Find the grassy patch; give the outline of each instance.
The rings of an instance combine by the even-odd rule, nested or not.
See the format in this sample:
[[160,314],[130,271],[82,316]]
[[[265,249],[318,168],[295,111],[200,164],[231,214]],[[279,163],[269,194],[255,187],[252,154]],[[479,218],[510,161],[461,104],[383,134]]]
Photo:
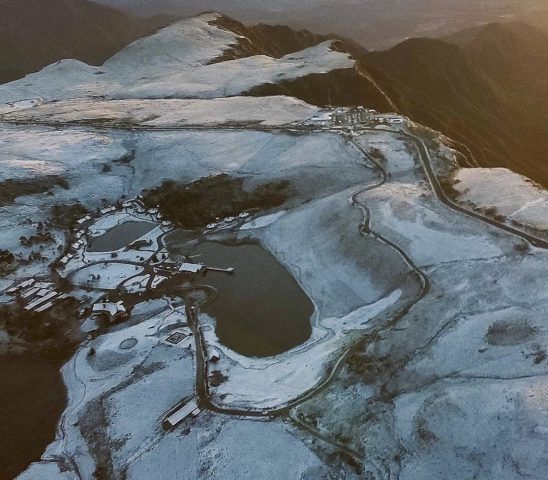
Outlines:
[[455,187],[460,181],[451,176],[447,177],[443,177],[439,178],[439,182],[443,190],[448,197],[454,200],[459,199],[460,193]]
[[173,222],[190,229],[197,229],[202,228],[220,218],[235,216],[244,211],[257,210],[265,210],[282,205],[289,196],[290,181],[284,180],[260,185],[255,190],[247,192],[243,188],[244,178],[233,178],[225,174],[216,176],[206,177],[189,184],[180,184],[170,181],[165,182],[158,188],[145,193],[144,202],[149,208],[158,205],[163,215]]
[[8,250],[4,250],[0,249],[0,277],[8,274],[15,270],[17,266],[17,263],[14,255]]
[[51,219],[53,224],[59,227],[73,229],[77,220],[89,213],[87,208],[78,202],[70,205],[57,205],[53,206],[50,213]]
[[384,155],[382,151],[380,149],[376,148],[372,148],[369,152],[369,154],[371,157],[379,162],[383,162],[386,160]]
[[24,236],[20,237],[20,245],[27,247],[31,247],[37,245],[54,243],[55,239],[50,232],[38,232],[37,234],[29,237]]
[[228,379],[229,378],[224,375],[223,375],[221,371],[217,370],[213,370],[209,378],[209,382],[210,386],[214,387],[218,387]]
[[75,299],[67,298],[46,312],[27,312],[21,304],[0,305],[0,328],[13,337],[23,341],[33,348],[33,352],[56,359],[67,358],[73,353],[74,342],[67,337],[66,333],[78,316],[78,303]]
[[34,179],[8,179],[0,182],[0,206],[9,204],[14,202],[16,198],[23,196],[50,192],[54,187],[58,186],[65,189],[69,188],[68,182],[60,176],[52,175]]
[[503,320],[495,322],[490,326],[484,340],[491,345],[502,346],[512,346],[519,345],[531,340],[536,335],[536,329],[525,320],[506,321]]

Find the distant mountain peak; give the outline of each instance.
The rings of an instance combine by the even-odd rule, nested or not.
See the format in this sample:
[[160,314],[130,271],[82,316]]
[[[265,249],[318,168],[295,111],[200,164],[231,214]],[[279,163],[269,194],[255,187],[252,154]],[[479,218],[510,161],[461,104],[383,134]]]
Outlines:
[[122,48],[138,38],[145,36],[165,25],[166,19],[161,18],[147,19],[138,18],[120,12],[110,7],[97,4],[87,0],[3,0],[1,4],[0,29],[0,83],[14,80],[63,58],[75,58],[90,64],[100,64]]

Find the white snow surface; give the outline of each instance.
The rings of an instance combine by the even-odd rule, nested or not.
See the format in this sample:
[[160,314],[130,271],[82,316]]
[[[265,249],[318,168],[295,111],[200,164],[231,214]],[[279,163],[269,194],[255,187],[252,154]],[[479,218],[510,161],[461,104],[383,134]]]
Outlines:
[[[22,79],[0,86],[0,105],[25,100],[47,101],[96,96],[104,96],[111,99],[141,98],[213,98],[239,95],[258,85],[294,79],[311,74],[327,73],[334,70],[352,68],[356,62],[347,54],[331,50],[331,40],[278,59],[262,55],[215,63],[210,63],[232,45],[237,44],[238,36],[234,33],[211,24],[217,18],[218,14],[205,14],[194,18],[184,20],[161,30],[153,35],[139,40],[125,48],[99,67],[90,66],[76,60],[62,60]],[[9,111],[9,105],[1,108]]]
[[292,97],[283,96],[267,97],[238,97],[207,99],[158,99],[154,100],[146,99],[111,100],[74,99],[45,104],[40,107],[22,110],[5,116],[5,120],[63,123],[90,121],[97,123],[104,122],[115,125],[129,123],[145,127],[171,127],[201,125],[215,126],[227,124],[250,123],[270,126],[283,125],[305,120],[321,110]]
[[[228,407],[273,408],[294,399],[325,380],[334,380],[330,407],[318,413],[333,412],[338,426],[368,427],[359,442],[369,460],[378,444],[390,475],[404,479],[457,478],[447,472],[459,472],[482,478],[511,478],[515,468],[531,479],[545,472],[542,447],[546,442],[546,327],[545,253],[532,247],[523,254],[521,239],[440,204],[405,142],[386,132],[364,133],[358,140],[363,148],[381,150],[389,177],[385,185],[367,191],[379,179],[344,138],[330,133],[294,135],[268,132],[215,130],[159,132],[95,131],[79,128],[16,127],[3,125],[0,140],[0,164],[4,178],[34,179],[37,174],[58,174],[69,181],[70,189],[55,187],[52,192],[17,198],[14,204],[0,208],[1,246],[24,256],[30,252],[19,245],[19,236],[33,234],[32,221],[42,220],[51,205],[81,201],[91,210],[130,197],[167,179],[187,181],[222,172],[245,176],[248,183],[289,177],[297,193],[281,213],[256,218],[251,228],[238,231],[237,238],[258,240],[287,268],[314,304],[311,338],[306,343],[274,358],[257,359],[240,356],[219,344],[210,318],[203,329],[206,342],[223,353],[216,367],[228,379],[210,390],[213,400]],[[95,400],[104,395],[106,419],[102,429],[114,443],[109,450],[115,469],[128,468],[128,479],[150,478],[164,464],[167,478],[183,471],[187,478],[287,478],[298,464],[297,478],[330,478],[321,462],[286,425],[226,418],[203,413],[190,427],[164,434],[160,426],[164,414],[184,397],[194,395],[193,347],[170,347],[164,342],[168,333],[186,322],[182,309],[174,310],[161,299],[136,306],[131,315],[136,322],[85,342],[62,370],[70,398],[55,442],[48,448],[42,463],[32,466],[21,478],[72,478],[51,464],[65,454],[75,459],[83,478],[91,478],[96,464],[80,428]],[[389,410],[384,402],[379,415],[366,404],[376,386],[366,385],[368,396],[352,398],[366,379],[335,392],[341,354],[376,326],[382,326],[419,297],[422,286],[412,262],[430,278],[429,292],[396,324],[378,330],[367,350],[400,369],[384,386],[397,392]],[[457,173],[471,202],[505,208],[513,219],[537,219],[545,193],[507,173],[474,171]],[[145,281],[141,268],[122,263],[137,254],[128,252],[115,263],[104,254],[78,255],[70,265],[78,284],[86,285],[92,274],[102,276],[96,287],[108,289],[123,281]],[[202,70],[210,84],[174,87],[201,90],[205,96],[217,91],[209,72],[222,67],[205,63],[231,41],[229,33],[222,43],[187,57],[185,53],[157,78],[137,79],[136,95],[162,84],[167,89],[190,69]],[[217,79],[229,92],[233,81],[230,65],[249,66],[251,78],[262,78],[315,57],[316,69],[345,63],[322,46],[279,60],[257,58],[225,63],[226,72]],[[127,112],[138,122],[186,122],[185,115],[167,107],[163,120],[148,118],[154,102],[60,102],[63,118],[77,119],[86,106],[122,119]],[[115,58],[92,83],[86,81],[97,69],[68,61],[50,68],[76,69],[66,76],[82,80],[72,91],[98,91],[95,83],[108,81],[109,69],[134,80],[128,69],[140,69],[131,59],[146,58],[147,42],[129,47],[129,59]],[[265,122],[256,100],[196,101],[187,104],[195,116],[208,123],[207,112],[215,103],[224,112],[218,116],[233,121],[231,110],[252,106],[237,118]],[[20,268],[19,275],[45,274],[65,238],[55,230],[55,244],[43,250],[47,260]],[[131,212],[107,215],[90,229],[93,236],[133,217]],[[500,199],[500,191],[487,198],[485,183],[493,175],[519,192]],[[374,236],[359,231],[365,210],[354,207],[350,199],[358,192],[357,200],[366,205]],[[405,455],[389,456],[381,440],[390,436]],[[33,107],[26,103],[20,112],[57,112],[49,106]],[[370,414],[373,425],[351,421],[354,413]],[[346,417],[340,413],[339,405],[350,398],[353,407]],[[165,39],[161,31],[153,47],[162,52]],[[409,261],[381,237],[400,247],[410,257]],[[138,340],[128,351],[120,345],[127,339]],[[130,165],[114,161],[131,152]],[[280,112],[275,122],[285,122],[291,115]],[[202,19],[192,27],[208,33]],[[259,463],[250,465],[247,456],[251,450]],[[399,363],[398,350],[405,350],[406,361]],[[267,107],[287,100],[264,100]]]
[[497,213],[519,224],[539,230],[548,230],[548,192],[540,186],[523,176],[504,168],[464,168],[457,171],[454,177],[457,181],[453,186],[460,194],[460,199],[473,204],[484,209],[495,208]]

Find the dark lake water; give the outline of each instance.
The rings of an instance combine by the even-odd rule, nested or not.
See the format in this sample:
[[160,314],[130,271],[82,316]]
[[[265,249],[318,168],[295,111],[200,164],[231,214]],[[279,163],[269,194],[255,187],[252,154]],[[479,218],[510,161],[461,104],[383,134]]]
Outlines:
[[49,443],[54,440],[56,427],[67,401],[66,393],[60,372],[61,365],[48,363],[20,356],[0,357],[0,480],[12,480],[33,462],[38,461]]
[[[255,357],[264,357],[283,353],[305,342],[311,336],[311,324],[310,319],[314,310],[313,304],[289,272],[268,252],[259,245],[251,244],[228,246],[213,242],[204,242],[197,246],[183,246],[179,252],[199,255],[191,261],[222,268],[235,267],[235,272],[232,276],[222,273],[208,272],[205,277],[197,277],[195,283],[202,283],[216,287],[220,291],[214,302],[202,309],[216,319],[216,333],[222,343],[240,354]],[[177,245],[177,236],[172,235],[169,240],[172,249]]]
[[158,226],[155,223],[143,221],[129,221],[117,226],[113,227],[100,237],[93,238],[90,242],[88,249],[91,252],[108,252],[118,250],[132,243]]

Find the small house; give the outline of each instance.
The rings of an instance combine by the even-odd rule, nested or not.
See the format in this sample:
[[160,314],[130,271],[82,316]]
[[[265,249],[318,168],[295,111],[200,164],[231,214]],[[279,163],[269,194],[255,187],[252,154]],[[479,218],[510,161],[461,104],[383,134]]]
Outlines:
[[209,356],[209,361],[212,363],[217,363],[220,359],[220,353],[216,350],[211,348]]
[[126,309],[122,301],[115,303],[106,302],[98,303],[94,304],[92,310],[92,316],[107,316],[111,322],[117,321],[126,318],[128,314]]
[[204,264],[184,263],[182,263],[179,267],[179,271],[185,273],[191,273],[196,274],[205,272],[207,268]]

